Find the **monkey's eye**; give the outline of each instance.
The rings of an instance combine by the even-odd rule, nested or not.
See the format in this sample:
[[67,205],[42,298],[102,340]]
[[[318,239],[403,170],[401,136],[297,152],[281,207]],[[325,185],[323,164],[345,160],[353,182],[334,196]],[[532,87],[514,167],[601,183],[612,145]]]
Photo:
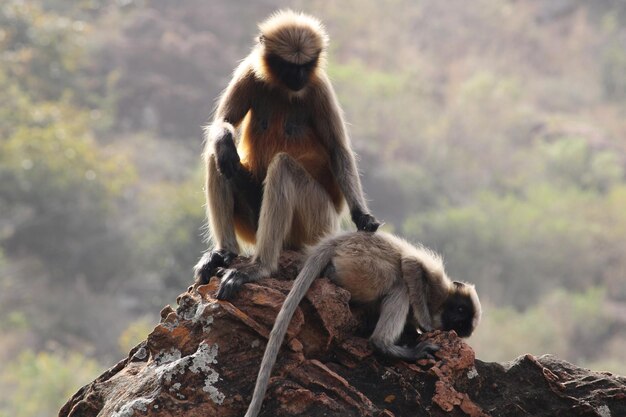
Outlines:
[[457,309],[457,310],[459,313],[463,313],[465,309],[463,308],[465,307],[459,306]]

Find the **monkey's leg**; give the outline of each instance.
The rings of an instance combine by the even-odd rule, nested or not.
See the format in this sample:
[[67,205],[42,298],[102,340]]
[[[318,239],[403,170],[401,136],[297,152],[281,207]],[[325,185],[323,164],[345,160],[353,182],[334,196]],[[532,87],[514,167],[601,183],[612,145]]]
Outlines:
[[412,306],[414,319],[422,330],[427,332],[433,330],[432,318],[428,306],[428,288],[426,280],[426,274],[421,263],[415,259],[403,257],[401,264],[402,275],[408,289],[409,298]]
[[408,361],[413,361],[424,358],[431,358],[433,352],[439,349],[436,345],[423,342],[412,348],[395,345],[402,332],[409,312],[409,295],[403,282],[401,285],[395,285],[384,298],[381,304],[380,315],[375,329],[369,340],[377,350],[384,355]]
[[207,205],[207,215],[211,237],[215,249],[206,251],[194,268],[197,283],[206,284],[215,272],[216,268],[228,266],[239,252],[239,246],[236,237],[234,225],[235,207],[235,196],[233,183],[218,171],[216,158],[214,154],[210,154],[207,158],[206,193]]
[[[329,196],[319,183],[314,180],[298,162],[286,153],[279,153],[273,159],[268,168],[265,181],[257,231],[255,256],[250,264],[235,270],[229,270],[225,274],[217,294],[217,299],[227,299],[232,297],[244,283],[258,280],[276,270],[280,253],[287,241],[295,247],[314,242],[336,227],[337,222],[333,204]],[[298,224],[298,230],[291,230],[295,220]]]
[[260,212],[259,227],[257,231],[257,246],[254,261],[267,270],[272,271],[276,270],[280,253],[285,246],[298,249],[307,244],[314,244],[325,235],[333,231],[338,227],[338,216],[329,195],[324,189],[303,167],[300,163],[286,153],[279,153],[273,159],[269,167],[264,186],[264,197]]

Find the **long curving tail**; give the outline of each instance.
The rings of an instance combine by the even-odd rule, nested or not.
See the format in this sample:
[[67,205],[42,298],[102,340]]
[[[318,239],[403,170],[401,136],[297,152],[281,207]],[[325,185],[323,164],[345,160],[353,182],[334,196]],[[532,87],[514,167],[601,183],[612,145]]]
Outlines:
[[275,363],[289,324],[296,309],[315,279],[319,276],[334,256],[336,243],[334,240],[327,240],[316,247],[305,263],[301,271],[297,277],[277,317],[268,342],[261,364],[251,402],[244,417],[256,417],[260,411],[267,388],[272,369]]

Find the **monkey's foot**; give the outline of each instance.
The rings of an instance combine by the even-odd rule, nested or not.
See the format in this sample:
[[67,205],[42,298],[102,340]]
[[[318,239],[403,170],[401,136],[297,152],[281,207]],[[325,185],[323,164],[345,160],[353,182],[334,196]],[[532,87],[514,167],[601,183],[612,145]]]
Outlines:
[[422,359],[435,359],[433,354],[441,348],[437,345],[425,341],[420,343],[413,347],[400,346],[370,339],[370,341],[375,349],[384,356],[396,359],[404,360],[409,362],[413,362]]
[[209,251],[205,252],[197,264],[195,265],[194,270],[195,282],[199,285],[207,284],[212,276],[215,275],[218,268],[223,268],[229,266],[232,261],[237,257],[237,254],[224,249],[218,249],[220,250]]
[[221,281],[218,288],[216,298],[220,300],[230,300],[237,294],[245,283],[252,281],[246,273],[233,269],[222,269],[218,272],[218,276],[221,276]]
[[435,359],[434,354],[436,352],[440,349],[439,345],[427,342],[428,341],[424,341],[419,343],[412,349],[413,353],[413,361],[424,359]]
[[237,294],[243,285],[249,282],[257,281],[261,278],[269,275],[269,271],[261,265],[255,262],[252,262],[237,269],[232,269],[220,268],[217,273],[217,277],[221,277],[221,281],[217,293],[216,298],[222,300],[230,300]]

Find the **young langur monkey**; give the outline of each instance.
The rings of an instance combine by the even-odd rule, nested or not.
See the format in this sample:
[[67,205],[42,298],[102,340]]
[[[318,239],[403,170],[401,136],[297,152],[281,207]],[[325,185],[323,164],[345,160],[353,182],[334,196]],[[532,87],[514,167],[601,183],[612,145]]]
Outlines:
[[[261,33],[253,50],[237,68],[230,83],[220,98],[213,122],[208,129],[205,149],[207,213],[214,250],[206,252],[195,267],[196,283],[205,284],[219,267],[222,278],[217,296],[221,299],[231,298],[241,285],[268,275],[276,269],[280,251],[285,248],[298,249],[315,243],[338,229],[339,219],[345,201],[358,231],[375,232],[380,224],[368,211],[342,114],[333,89],[324,69],[325,55],[328,39],[322,24],[314,17],[289,11],[279,11],[259,25]],[[255,252],[251,263],[237,270],[225,269],[239,252],[238,239],[255,245]],[[240,138],[236,146],[237,131]]]
[[259,413],[271,373],[290,321],[300,302],[316,278],[322,275],[327,277],[350,292],[352,302],[361,303],[380,302],[380,314],[374,330],[369,340],[375,349],[385,355],[409,361],[430,357],[439,347],[424,341],[412,348],[396,345],[407,321],[422,331],[441,330],[455,330],[460,337],[469,337],[480,321],[481,307],[474,285],[450,280],[444,270],[441,257],[422,246],[414,246],[391,234],[380,232],[374,234],[349,233],[326,239],[313,248],[285,301],[277,317],[264,354],[251,403],[244,417],[255,417]]

